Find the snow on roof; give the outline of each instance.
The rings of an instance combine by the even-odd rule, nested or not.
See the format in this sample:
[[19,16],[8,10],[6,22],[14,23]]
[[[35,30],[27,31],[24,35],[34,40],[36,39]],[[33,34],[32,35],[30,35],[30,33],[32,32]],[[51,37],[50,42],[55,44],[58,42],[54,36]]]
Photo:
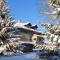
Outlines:
[[[14,25],[14,27],[18,28],[21,27],[27,27],[25,26],[32,23],[25,23],[21,22],[18,20]],[[37,25],[32,25],[29,27],[37,27]]]
[[14,27],[18,28],[21,27],[25,27],[23,26],[29,24],[27,23],[23,23],[19,21],[17,21],[14,25]]
[[[42,33],[43,34],[42,32],[31,28],[26,27],[25,25],[30,24],[28,23],[23,23],[19,21],[18,21],[14,24],[14,28],[18,28],[23,29],[29,31],[38,33]],[[33,24],[32,26],[34,26]]]

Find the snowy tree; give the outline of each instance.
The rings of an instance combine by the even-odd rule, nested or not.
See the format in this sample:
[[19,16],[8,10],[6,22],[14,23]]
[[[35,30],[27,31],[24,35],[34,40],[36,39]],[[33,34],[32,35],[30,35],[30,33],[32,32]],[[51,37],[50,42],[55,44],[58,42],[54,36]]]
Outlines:
[[8,37],[9,39],[8,31],[9,27],[13,26],[11,24],[11,18],[8,14],[9,11],[8,6],[6,0],[0,0],[0,41],[6,42],[5,41]]
[[[43,2],[42,2],[44,6],[46,6],[46,8],[49,8],[45,10],[43,10],[42,12],[40,11],[40,13],[42,13],[42,14],[46,14],[46,15],[52,15],[53,17],[51,18],[55,19],[60,17],[60,0],[43,0]],[[43,2],[44,2],[44,3]],[[42,6],[42,5],[41,6]]]
[[[43,6],[46,6],[44,7],[46,8],[41,11],[40,9],[40,14],[47,16],[48,16],[47,22],[45,23],[46,22],[40,23],[41,26],[45,26],[46,29],[51,32],[52,31],[56,32],[54,31],[58,30],[58,25],[60,28],[59,24],[60,25],[59,21],[60,23],[60,0],[43,0],[43,2],[42,1],[40,5],[42,6],[43,3]],[[50,20],[50,24],[49,22]],[[43,8],[43,7],[42,7],[42,8]]]

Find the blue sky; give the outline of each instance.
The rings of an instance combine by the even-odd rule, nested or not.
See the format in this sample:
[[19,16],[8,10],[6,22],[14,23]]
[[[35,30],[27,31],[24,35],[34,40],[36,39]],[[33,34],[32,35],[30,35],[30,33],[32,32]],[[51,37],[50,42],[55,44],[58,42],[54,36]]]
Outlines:
[[8,2],[10,10],[10,14],[14,17],[16,18],[14,19],[20,19],[25,22],[31,22],[32,24],[36,24],[40,22],[45,20],[46,16],[43,16],[38,13],[38,10],[41,9],[42,9],[42,7],[37,5],[37,2],[41,1],[40,2],[44,0],[8,0]]

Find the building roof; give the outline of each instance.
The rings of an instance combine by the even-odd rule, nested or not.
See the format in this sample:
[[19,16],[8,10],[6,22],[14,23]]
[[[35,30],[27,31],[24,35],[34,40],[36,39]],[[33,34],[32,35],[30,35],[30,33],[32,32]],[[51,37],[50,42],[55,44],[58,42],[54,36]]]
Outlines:
[[21,30],[29,33],[40,34],[44,34],[42,32],[37,30],[38,26],[37,25],[33,25],[30,23],[23,23],[19,21],[15,23],[14,26],[16,28],[19,30]]
[[21,22],[18,20],[14,25],[14,27],[18,28],[21,27],[25,27],[33,29],[37,29],[39,27],[37,25],[33,25],[30,23],[25,23]]

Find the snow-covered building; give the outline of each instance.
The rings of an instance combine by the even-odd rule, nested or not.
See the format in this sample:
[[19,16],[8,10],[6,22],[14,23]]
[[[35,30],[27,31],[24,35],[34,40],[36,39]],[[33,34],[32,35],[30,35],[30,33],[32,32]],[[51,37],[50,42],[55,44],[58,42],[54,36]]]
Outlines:
[[[14,24],[14,28],[16,28],[16,32],[14,33],[19,34],[25,37],[24,38],[24,39],[22,37],[22,40],[24,40],[32,41],[33,38],[32,37],[36,35],[44,35],[42,32],[37,30],[38,26],[37,25],[33,25],[30,23],[23,23],[19,21],[18,21]],[[36,37],[35,36],[35,38],[36,38]]]

